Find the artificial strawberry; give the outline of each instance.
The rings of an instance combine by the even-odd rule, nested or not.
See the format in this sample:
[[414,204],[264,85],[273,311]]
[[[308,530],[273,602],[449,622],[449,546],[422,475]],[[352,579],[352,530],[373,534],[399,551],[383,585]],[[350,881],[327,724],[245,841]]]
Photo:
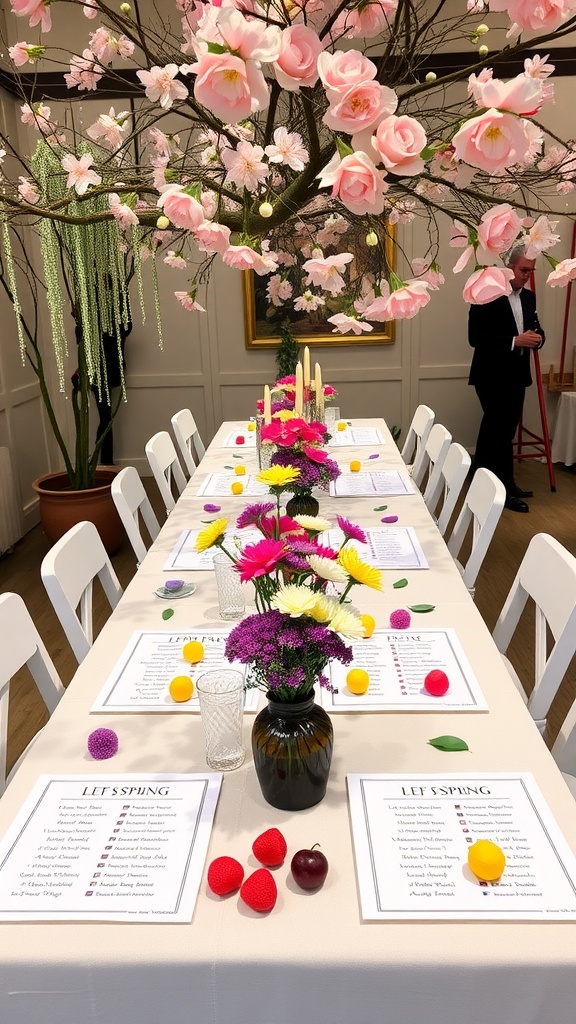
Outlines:
[[214,893],[221,896],[226,895],[236,890],[241,886],[244,876],[244,870],[241,864],[233,858],[228,856],[221,856],[212,861],[208,868],[207,877],[208,886]]
[[267,868],[260,868],[251,874],[242,885],[240,891],[240,898],[252,909],[261,912],[266,912],[272,910],[276,902],[277,896],[277,888],[273,876]]
[[271,828],[266,831],[257,837],[252,846],[252,850],[257,860],[261,863],[268,867],[275,867],[281,865],[285,858],[287,850],[287,844],[281,832],[276,828]]

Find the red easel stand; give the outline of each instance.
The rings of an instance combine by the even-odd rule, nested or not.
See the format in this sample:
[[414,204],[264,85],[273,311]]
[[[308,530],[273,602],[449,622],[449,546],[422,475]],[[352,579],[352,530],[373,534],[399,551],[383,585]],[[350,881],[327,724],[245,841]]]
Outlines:
[[[514,444],[515,451],[513,459],[518,460],[540,458],[545,457],[548,468],[550,487],[552,493],[556,491],[555,475],[551,455],[551,447],[548,429],[539,355],[538,349],[533,350],[535,373],[542,430],[542,437],[524,428],[522,416],[518,427],[517,440]],[[536,450],[530,452],[522,451],[527,446]]]

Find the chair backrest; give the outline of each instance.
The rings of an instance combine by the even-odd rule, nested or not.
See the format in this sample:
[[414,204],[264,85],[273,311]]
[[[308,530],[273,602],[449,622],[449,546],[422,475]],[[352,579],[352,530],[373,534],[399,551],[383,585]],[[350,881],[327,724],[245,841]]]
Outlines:
[[176,450],[169,434],[165,430],[157,433],[147,442],[145,449],[149,464],[165,504],[167,515],[175,507],[175,499],[172,493],[172,479],[174,479],[180,495],[186,486],[186,480],[180,464]]
[[141,515],[152,542],[156,539],[160,531],[160,527],[137,470],[131,466],[127,466],[116,475],[113,480],[111,490],[113,500],[130,542],[135,552],[138,564],[144,559],[147,549],[140,531],[139,515]]
[[401,452],[401,456],[406,464],[412,463],[415,466],[422,453],[431,428],[434,422],[435,415],[432,409],[425,405],[419,405],[415,411],[413,418],[408,431],[404,445]]
[[52,548],[44,558],[41,567],[41,576],[49,597],[78,661],[82,661],[93,643],[92,599],[93,581],[98,576],[111,607],[115,608],[122,595],[122,589],[95,525],[90,522],[81,522],[67,532]]
[[461,568],[464,582],[472,594],[475,583],[504,507],[506,492],[504,485],[492,472],[484,468],[479,468],[476,472],[466,496],[461,510],[448,543],[448,549],[456,561],[469,528],[472,523],[472,548],[466,566]]
[[[551,749],[552,754],[561,772],[576,778],[576,699],[572,705],[563,723],[556,739]],[[576,783],[569,786],[576,797]]]
[[22,598],[16,593],[6,593],[0,596],[0,648],[2,655],[0,662],[0,794],[4,790],[6,779],[6,758],[8,726],[9,688],[11,678],[26,664],[51,715],[64,693],[61,680],[30,615]]
[[418,467],[414,467],[412,476],[415,484],[420,488],[426,472],[428,469],[428,477],[424,497],[425,502],[431,489],[435,487],[452,441],[452,436],[442,424],[433,424],[425,444],[423,457],[419,461]]
[[[576,649],[576,558],[549,534],[541,533],[531,539],[494,630],[493,637],[499,652],[505,653],[510,643],[529,597],[535,603],[535,651],[534,684],[527,706],[536,722],[543,723]],[[549,655],[547,649],[547,626],[555,641]]]
[[442,497],[442,505],[438,519],[438,528],[443,536],[446,531],[471,465],[471,458],[469,454],[459,443],[453,442],[449,448],[444,462],[434,480],[430,479],[424,495],[424,499],[430,512],[434,513]]
[[202,459],[205,453],[205,448],[196,425],[194,417],[190,409],[186,408],[176,413],[171,419],[172,426],[179,451],[190,476],[194,473],[196,466],[192,450],[194,446],[198,462]]

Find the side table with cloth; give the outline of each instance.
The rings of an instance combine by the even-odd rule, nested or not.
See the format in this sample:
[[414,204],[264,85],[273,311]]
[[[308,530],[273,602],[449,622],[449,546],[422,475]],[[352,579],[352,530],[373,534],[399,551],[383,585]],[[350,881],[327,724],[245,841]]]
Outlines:
[[561,462],[568,466],[576,464],[576,392],[561,392],[558,408],[552,446],[552,462]]
[[[207,859],[226,854],[237,857],[250,872],[257,866],[250,852],[254,837],[272,825],[282,829],[290,850],[283,866],[274,872],[280,896],[272,913],[260,916],[243,905],[236,894],[222,901],[208,893],[203,880],[191,923],[174,925],[92,922],[0,924],[0,1021],[4,1024],[262,1024],[486,1024],[573,1024],[576,1001],[576,926],[554,922],[361,922],[345,780],[347,772],[435,772],[532,771],[571,848],[576,849],[575,804],[506,670],[487,629],[466,590],[419,494],[389,499],[322,499],[320,512],[335,520],[338,511],[368,527],[380,525],[381,512],[374,507],[385,501],[403,525],[414,525],[430,564],[429,571],[384,571],[384,593],[364,588],[358,602],[384,628],[394,607],[423,600],[436,606],[421,625],[454,627],[488,702],[490,713],[334,714],[335,750],[326,799],[311,809],[293,814],[271,808],[262,798],[249,751],[253,715],[244,719],[246,763],[224,777]],[[198,584],[192,598],[174,604],[175,616],[162,627],[159,602],[151,594],[162,578],[162,565],[182,529],[199,527],[205,501],[215,501],[231,519],[245,507],[242,499],[194,497],[205,475],[230,463],[230,451],[213,444],[54,713],[0,802],[0,829],[5,832],[40,773],[205,772],[203,728],[197,714],[88,714],[91,706],[134,629],[220,627],[213,573],[181,573]],[[323,888],[311,895],[296,888],[288,870],[292,853],[319,842],[331,868]],[[113,761],[91,763],[86,754],[86,736],[98,724],[116,729],[121,747]],[[453,731],[467,740],[471,752],[445,754],[428,745],[429,737]],[[396,457],[391,442],[379,450],[390,466]],[[400,574],[409,580],[408,592],[391,587]],[[255,455],[245,452],[246,469],[255,469]],[[336,452],[344,467],[353,452]]]

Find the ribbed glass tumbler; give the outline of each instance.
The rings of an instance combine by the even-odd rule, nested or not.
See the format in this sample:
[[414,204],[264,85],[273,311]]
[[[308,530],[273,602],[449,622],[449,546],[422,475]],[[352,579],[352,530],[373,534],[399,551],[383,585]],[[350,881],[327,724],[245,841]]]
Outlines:
[[213,557],[213,564],[217,588],[220,617],[226,620],[233,620],[241,618],[244,614],[245,608],[245,598],[240,576],[230,558],[223,552],[218,551]]
[[228,771],[239,767],[246,758],[242,743],[242,729],[244,705],[244,675],[234,669],[210,670],[198,677],[196,685],[200,706],[200,712],[205,734],[206,748],[206,761],[209,767],[221,771]]

